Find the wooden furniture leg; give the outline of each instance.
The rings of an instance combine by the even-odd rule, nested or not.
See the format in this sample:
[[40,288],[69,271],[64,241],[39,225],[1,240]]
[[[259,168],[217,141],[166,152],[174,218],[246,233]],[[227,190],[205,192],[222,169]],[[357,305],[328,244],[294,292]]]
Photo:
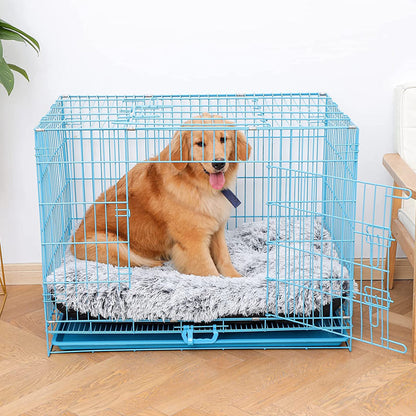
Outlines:
[[392,233],[393,239],[390,248],[387,249],[387,253],[386,258],[388,258],[388,263],[389,277],[383,281],[383,289],[387,290],[387,286],[391,290],[394,285],[394,279],[395,267],[397,248],[397,240],[393,234],[394,224],[398,217],[398,212],[401,207],[401,202],[403,201],[399,198],[401,195],[401,191],[396,187],[398,186],[396,182],[394,182],[393,198],[392,205],[391,219],[390,228]]

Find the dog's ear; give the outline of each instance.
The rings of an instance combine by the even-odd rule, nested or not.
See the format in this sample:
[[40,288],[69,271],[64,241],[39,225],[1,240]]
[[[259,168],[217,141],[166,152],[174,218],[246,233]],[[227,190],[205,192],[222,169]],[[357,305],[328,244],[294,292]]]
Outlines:
[[243,132],[237,130],[236,134],[236,138],[237,156],[238,160],[245,161],[249,159],[251,152],[251,148],[250,144],[247,143],[247,141],[246,137]]
[[189,131],[177,131],[174,135],[171,142],[170,151],[170,160],[174,161],[173,165],[177,170],[181,171],[186,168],[189,157]]

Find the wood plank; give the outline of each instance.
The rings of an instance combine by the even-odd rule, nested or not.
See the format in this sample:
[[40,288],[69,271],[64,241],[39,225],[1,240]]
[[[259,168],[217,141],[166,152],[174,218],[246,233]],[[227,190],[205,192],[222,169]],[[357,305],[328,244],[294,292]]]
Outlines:
[[[202,406],[198,403],[188,409],[196,410],[196,409],[204,415],[228,416],[252,416],[252,414],[245,411],[234,405],[228,403],[227,401],[218,400],[215,402],[210,404],[208,411],[201,410]],[[274,413],[271,414],[275,415]],[[288,416],[290,415],[285,415]]]
[[[43,412],[44,415],[53,414],[58,409],[68,409],[68,404],[76,404],[85,400],[88,396],[84,392],[87,387],[92,385],[99,386],[101,380],[107,381],[110,379],[113,383],[117,383],[120,379],[126,376],[127,369],[125,365],[121,371],[116,370],[119,366],[119,359],[113,356],[104,362],[89,366],[83,370],[46,385],[27,394],[0,407],[0,413],[4,416],[14,416],[24,410],[28,411]],[[108,408],[112,401],[107,391],[103,391],[103,399],[107,396],[107,402],[102,409]],[[97,400],[96,394],[91,399]],[[76,414],[79,412],[70,410]]]
[[416,384],[410,392],[406,389],[405,393],[400,395],[393,405],[391,407],[390,411],[394,414],[409,415],[413,414],[407,410],[412,409],[413,413],[416,408]]
[[0,320],[0,359],[8,360],[12,362],[19,359],[23,365],[36,361],[41,360],[43,361],[47,359],[45,340],[31,334],[14,326],[7,322]]
[[18,328],[23,329],[41,338],[42,339],[46,339],[45,326],[45,316],[43,306],[42,308],[25,314],[20,314],[16,318],[9,321],[12,325]]
[[[177,409],[168,409],[164,404],[165,402],[169,402],[172,398],[177,399],[185,396],[188,391],[195,391],[195,386],[202,386],[212,380],[217,378],[222,372],[214,368],[212,368],[208,362],[198,360],[195,364],[189,367],[184,371],[180,371],[162,383],[160,383],[151,390],[145,392],[146,401],[148,406],[151,406],[160,411],[167,414],[175,413],[176,411],[181,409],[181,406]],[[183,403],[185,406],[185,399]]]
[[[95,415],[107,408],[115,408],[115,400],[126,401],[143,391],[150,389],[159,383],[163,382],[177,372],[182,370],[193,364],[177,354],[171,354],[169,351],[147,352],[134,353],[124,352],[88,368],[74,375],[61,380],[61,385],[54,383],[48,391],[38,390],[43,392],[34,398],[37,411],[43,411],[46,415],[64,403],[70,403],[68,409],[83,416]],[[141,409],[135,408],[136,412]],[[29,404],[34,407],[33,402]]]
[[333,380],[334,383],[331,389],[324,394],[322,398],[313,401],[314,404],[323,408],[330,413],[335,413],[345,408],[357,403],[362,403],[364,399],[389,381],[394,379],[404,372],[405,373],[414,366],[409,362],[404,362],[399,359],[394,359],[384,363],[382,359],[374,358],[370,368],[366,367],[357,372],[345,373],[345,378],[343,373],[338,375],[334,375]]
[[[279,407],[276,403],[268,403],[263,406],[259,407],[258,406],[254,412],[246,413],[248,414],[258,416],[299,416],[299,413],[294,413],[286,409],[283,409]],[[308,416],[312,416],[312,414],[307,413]]]
[[[412,327],[412,322],[411,318],[394,312],[390,312],[389,315],[389,323],[392,325],[397,325],[401,326],[410,330]],[[373,316],[375,320],[376,318],[376,314],[374,314]]]
[[[250,372],[238,374],[232,374],[232,382],[228,383],[227,389],[222,388],[223,383],[219,381],[218,385],[205,386],[204,392],[192,406],[210,413],[216,413],[221,403],[227,403],[248,413],[256,413],[263,406],[269,403],[268,399],[278,392],[286,393],[297,387],[298,383],[302,383],[303,378],[318,377],[332,367],[349,358],[349,354],[346,350],[344,355],[340,356],[339,352],[319,350],[301,351],[295,350],[286,350],[284,351],[271,351],[267,361],[258,363]],[[293,362],[297,361],[297,367],[293,369]]]
[[[106,409],[96,414],[96,416],[124,416],[119,413],[111,409]],[[33,411],[26,412],[19,416],[45,416],[45,414],[40,411],[36,410],[31,410]],[[68,410],[66,410],[56,416],[82,416]],[[157,416],[156,413],[155,416]]]
[[194,359],[200,359],[207,362],[210,368],[218,370],[224,370],[233,366],[245,360],[229,351],[207,350],[201,350],[199,351],[184,351],[183,354],[187,353]]
[[4,308],[3,313],[0,318],[5,321],[10,321],[11,319],[15,319],[26,314],[34,311],[43,310],[42,285],[26,285],[21,288],[20,286],[8,286],[8,296],[5,309]]
[[388,154],[385,154],[383,158],[383,164],[394,180],[398,186],[412,190],[412,198],[416,198],[416,174],[409,166],[401,157],[398,153],[392,153]]
[[6,281],[6,286],[13,285],[27,285],[42,284],[42,267],[41,263],[5,263],[4,266]]
[[[250,401],[245,400],[241,407],[245,410],[254,414],[264,407],[275,405],[279,408],[292,412],[300,410],[304,412],[307,406],[312,403],[315,397],[315,393],[309,394],[313,386],[320,387],[319,394],[323,395],[332,384],[332,378],[341,372],[351,373],[360,371],[371,368],[375,361],[380,359],[377,357],[373,357],[366,353],[359,351],[355,352],[358,356],[352,361],[350,355],[347,351],[343,360],[337,360],[337,351],[333,356],[333,360],[326,362],[326,359],[313,360],[298,371],[298,369],[293,370],[278,383],[263,394],[249,396]],[[296,405],[296,409],[292,408]]]
[[[206,369],[210,367],[209,362],[203,362],[197,359],[188,369],[178,372],[167,379],[159,383],[152,388],[137,394],[124,401],[119,400],[115,403],[122,413],[131,414],[134,410],[151,406],[160,411],[169,415],[177,412],[183,408],[190,407],[195,401],[199,394],[203,394],[209,384],[224,375],[236,369],[243,371],[247,363],[242,362],[224,370],[210,369],[205,373]],[[253,358],[252,363],[249,367],[260,360],[266,360],[266,357],[254,353],[253,356],[261,357],[258,359]],[[186,351],[187,356],[192,355],[192,351]]]
[[[370,412],[366,409],[361,406],[361,403],[357,403],[353,405],[352,405],[345,409],[340,411],[341,412],[336,413],[337,416],[394,416],[388,411],[384,411],[384,410],[377,414]],[[413,413],[403,413],[399,415],[402,416],[413,416]]]
[[406,255],[411,265],[414,265],[414,253],[415,243],[412,237],[402,223],[397,219],[393,221],[391,230],[393,237],[396,239]]
[[[45,416],[45,415],[34,410],[30,410],[32,411],[25,412],[18,416]],[[67,410],[63,410],[65,411],[59,412],[57,416],[81,416]],[[111,415],[112,416],[121,416],[119,415]],[[109,415],[107,415],[107,416],[111,416]]]
[[85,357],[81,356],[73,357],[63,354],[53,358],[53,364],[50,359],[38,361],[28,364],[24,367],[5,374],[3,377],[7,380],[7,384],[3,384],[0,388],[1,406],[11,402],[16,401],[25,396],[31,393],[35,393],[40,389],[47,387],[56,383],[58,384],[67,378],[78,373],[94,364]]
[[[253,358],[253,360],[247,360],[238,364],[219,375],[214,375],[210,378],[204,379],[202,383],[197,383],[192,385],[188,385],[184,388],[171,391],[171,394],[156,398],[152,406],[169,415],[173,414],[184,408],[192,406],[200,402],[213,390],[219,394],[229,391],[230,387],[236,385],[236,379],[245,378],[252,372],[253,368],[265,368],[266,365],[271,366],[270,361],[268,357],[262,356],[259,358]],[[226,390],[223,386],[228,386]]]
[[[210,416],[208,413],[202,412],[190,407],[185,409],[183,409],[173,415],[175,416]],[[234,416],[231,414],[229,414],[229,416]]]
[[403,396],[407,393],[414,393],[416,382],[416,369],[413,364],[409,371],[404,373],[397,368],[395,369],[396,377],[391,377],[391,371],[386,375],[385,382],[377,389],[360,401],[360,406],[377,415],[379,412],[388,410],[394,406],[401,403]]
[[[388,258],[388,265],[389,275],[388,279],[384,279],[384,289],[392,289],[394,285],[395,269],[396,258],[397,252],[397,239],[393,239],[389,248],[386,249],[386,258]],[[393,197],[392,203],[390,225],[390,229],[392,229],[394,221],[398,218],[398,212],[401,207],[402,203],[402,199],[400,198],[402,191],[398,189],[396,181],[394,182]]]
[[149,407],[150,408],[143,409],[139,411],[136,411],[136,413],[122,414],[119,415],[123,416],[133,416],[137,415],[144,416],[168,416],[163,413],[160,412],[153,408]]

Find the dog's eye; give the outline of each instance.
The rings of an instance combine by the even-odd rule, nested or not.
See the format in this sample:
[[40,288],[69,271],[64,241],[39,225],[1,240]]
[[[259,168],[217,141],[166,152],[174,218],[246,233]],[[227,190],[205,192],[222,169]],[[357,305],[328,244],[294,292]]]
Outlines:
[[200,147],[205,147],[205,143],[203,143],[202,141],[200,142],[195,143]]
[[221,143],[224,143],[225,142],[225,138],[223,137],[221,137],[220,140]]

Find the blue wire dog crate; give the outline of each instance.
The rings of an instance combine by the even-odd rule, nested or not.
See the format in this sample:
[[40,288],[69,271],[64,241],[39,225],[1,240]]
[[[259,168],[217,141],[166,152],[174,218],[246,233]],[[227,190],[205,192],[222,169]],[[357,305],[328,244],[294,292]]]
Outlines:
[[[43,272],[43,291],[48,353],[113,350],[268,348],[350,348],[353,339],[405,353],[406,346],[389,339],[389,306],[392,302],[385,284],[388,279],[388,252],[392,239],[388,222],[394,192],[392,187],[357,181],[358,129],[326,93],[302,94],[179,95],[143,96],[62,96],[54,104],[35,130]],[[146,320],[104,318],[88,311],[72,310],[64,299],[69,286],[81,295],[85,285],[105,286],[111,279],[104,273],[93,282],[86,283],[79,275],[69,283],[65,274],[57,278],[56,270],[65,266],[65,256],[73,242],[72,235],[100,194],[113,185],[134,166],[158,155],[176,133],[190,128],[183,123],[204,113],[219,115],[233,123],[233,127],[222,126],[217,128],[243,131],[252,149],[251,158],[240,163],[234,191],[243,203],[231,213],[227,226],[230,230],[249,222],[265,221],[267,225],[267,268],[264,274],[264,289],[268,308],[266,313],[253,316],[224,316],[209,322],[161,319]],[[310,313],[291,311],[284,299],[283,313],[276,300],[283,292],[289,299],[292,291],[311,288],[311,280],[315,280],[312,292],[314,298],[328,297],[331,301]],[[323,285],[324,262],[330,273],[338,267],[339,279],[345,281],[344,290],[335,294],[332,284]],[[304,232],[318,218],[328,236],[324,239],[320,234],[318,242]],[[115,283],[129,285],[132,267],[119,267]],[[128,217],[128,200],[116,215]],[[324,245],[331,246],[330,252],[321,251]],[[358,325],[353,331],[353,311]],[[313,277],[304,271],[315,269]],[[275,253],[273,262],[268,254]]]

